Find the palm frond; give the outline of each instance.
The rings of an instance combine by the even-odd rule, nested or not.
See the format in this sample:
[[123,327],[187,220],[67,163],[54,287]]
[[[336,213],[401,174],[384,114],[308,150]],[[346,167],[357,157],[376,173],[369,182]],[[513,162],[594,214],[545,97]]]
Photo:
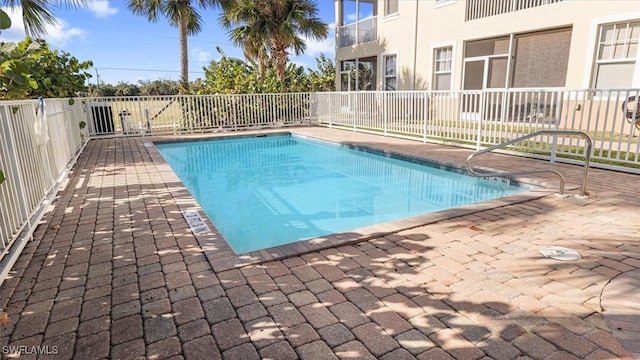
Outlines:
[[[47,31],[47,26],[57,24],[57,21],[53,12],[53,6],[49,1],[43,0],[3,0],[2,5],[6,7],[15,9],[20,7],[22,10],[22,17],[26,35],[32,37],[37,38],[46,35]],[[69,6],[80,5],[87,1],[82,1],[76,0],[67,2]]]
[[228,34],[233,43],[242,47],[247,58],[258,59],[263,57],[271,60],[275,65],[279,76],[282,80],[287,63],[289,61],[288,50],[292,50],[297,55],[303,53],[307,47],[304,39],[309,38],[320,41],[328,36],[328,25],[322,22],[317,16],[318,12],[317,3],[312,0],[230,0],[223,7],[223,13],[218,19],[223,28],[230,30]]
[[153,22],[153,23],[157,22],[158,18],[162,13],[164,4],[162,0],[129,0],[127,6],[134,14],[138,15],[142,15],[146,17],[148,21]]

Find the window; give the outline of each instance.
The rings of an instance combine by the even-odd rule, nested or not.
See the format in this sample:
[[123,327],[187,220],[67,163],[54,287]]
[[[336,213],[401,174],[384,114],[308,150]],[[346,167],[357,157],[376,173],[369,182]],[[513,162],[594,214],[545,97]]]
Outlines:
[[376,79],[375,72],[377,64],[375,56],[368,58],[362,58],[344,61],[341,62],[340,83],[340,91],[346,91],[371,90],[375,90]]
[[507,37],[470,41],[465,44],[465,53],[463,77],[463,90],[498,88],[564,87],[566,83],[569,56],[571,45],[572,27],[556,29],[532,32],[513,35],[513,42]]
[[449,47],[438,48],[434,49],[434,67],[433,90],[451,90],[452,68],[452,57],[453,49],[450,45]]
[[537,87],[564,87],[566,82],[572,33],[572,28],[563,28],[515,35],[515,60],[513,64],[511,86],[516,88]]
[[364,43],[377,41],[377,13],[378,11],[377,0],[345,0],[340,1],[342,5],[339,9],[340,21],[340,25],[337,29],[339,33],[339,41],[338,46],[341,48]]
[[398,0],[385,0],[385,16],[398,13]]
[[640,21],[628,22],[605,25],[601,27],[598,39],[596,60],[594,66],[593,87],[599,89],[612,89],[631,88],[634,70],[637,62],[638,45],[640,37]]
[[386,91],[393,91],[397,90],[397,55],[384,55],[384,82],[385,80],[384,89]]

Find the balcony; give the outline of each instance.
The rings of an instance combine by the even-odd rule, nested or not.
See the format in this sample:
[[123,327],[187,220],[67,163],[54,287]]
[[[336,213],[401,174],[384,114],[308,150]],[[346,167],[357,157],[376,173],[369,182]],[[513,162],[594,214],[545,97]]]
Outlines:
[[537,7],[557,3],[566,0],[467,0],[466,4],[465,21],[474,20],[517,11],[535,7]]
[[366,19],[342,26],[339,29],[339,47],[341,48],[376,41],[377,39],[377,15]]

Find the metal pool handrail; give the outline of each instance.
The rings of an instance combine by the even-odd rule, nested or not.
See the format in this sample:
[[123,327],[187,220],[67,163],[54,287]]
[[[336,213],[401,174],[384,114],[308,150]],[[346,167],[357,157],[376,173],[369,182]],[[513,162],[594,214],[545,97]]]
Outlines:
[[587,141],[587,146],[585,156],[583,178],[579,196],[586,197],[586,185],[590,159],[592,151],[593,141],[589,135],[582,131],[562,130],[541,130],[505,142],[483,149],[477,151],[473,153],[467,158],[466,163],[467,170],[474,176],[478,177],[489,176],[506,176],[521,175],[541,173],[555,173],[560,179],[559,195],[563,196],[565,187],[565,177],[559,172],[553,169],[543,170],[533,170],[513,172],[487,173],[479,173],[473,170],[471,163],[472,159],[477,156],[484,153],[490,152],[496,149],[502,148],[527,139],[541,135],[565,135],[582,136]]

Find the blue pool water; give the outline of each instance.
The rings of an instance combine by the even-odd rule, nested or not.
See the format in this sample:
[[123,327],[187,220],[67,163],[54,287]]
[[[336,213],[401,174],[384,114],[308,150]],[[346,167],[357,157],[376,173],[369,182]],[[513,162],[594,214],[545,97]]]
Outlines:
[[160,144],[156,147],[234,250],[239,254],[381,223],[505,196],[524,191],[523,188],[497,183],[423,165],[295,136],[281,135],[273,136]]

